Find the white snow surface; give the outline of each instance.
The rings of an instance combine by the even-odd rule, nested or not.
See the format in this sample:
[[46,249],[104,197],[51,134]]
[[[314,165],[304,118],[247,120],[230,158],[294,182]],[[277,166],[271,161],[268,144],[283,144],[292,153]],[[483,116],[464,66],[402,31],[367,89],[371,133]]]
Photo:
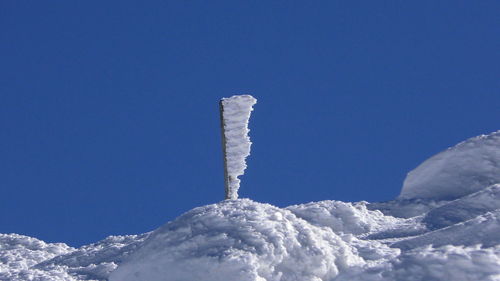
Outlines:
[[228,184],[228,197],[231,199],[237,199],[240,185],[240,180],[238,177],[244,174],[244,171],[247,167],[245,159],[250,153],[251,143],[248,135],[249,131],[248,126],[250,115],[253,110],[253,105],[258,101],[250,95],[236,95],[229,98],[224,98],[220,101],[223,107],[222,118],[224,128],[223,132],[225,141],[225,162],[227,170]]
[[426,214],[423,220],[429,229],[437,229],[449,226],[472,219],[482,214],[500,209],[500,184],[496,184],[482,190],[452,201],[433,209]]
[[46,243],[35,238],[16,234],[0,234],[0,280],[13,280],[17,281],[26,280],[47,281],[69,280],[73,281],[86,280],[106,280],[111,272],[147,237],[149,232],[141,235],[111,236],[101,241],[75,249],[63,243]]
[[364,262],[361,258],[353,253],[353,249],[337,234],[330,229],[317,227],[298,218],[289,211],[266,204],[257,203],[247,199],[230,200],[217,204],[196,208],[155,231],[131,259],[112,273],[110,281],[155,280],[160,276],[169,276],[165,280],[189,281],[193,280],[216,281],[220,280],[299,281],[331,280],[341,270]]
[[[282,208],[245,199],[229,200],[193,209],[153,231],[139,235],[111,236],[99,242],[75,249],[62,243],[46,243],[37,239],[16,234],[0,234],[0,280],[73,281],[91,280],[128,281],[213,281],[218,280],[257,281],[282,281],[435,280],[500,280],[500,186],[490,168],[500,162],[492,148],[498,136],[498,132],[491,135],[474,138],[446,151],[449,155],[438,159],[455,159],[449,164],[466,174],[455,174],[461,181],[453,181],[452,170],[445,167],[443,161],[426,161],[427,171],[422,173],[421,166],[409,174],[413,177],[421,173],[435,190],[435,196],[425,184],[413,191],[416,198],[403,198],[381,203],[357,202],[353,203],[329,200],[296,205]],[[482,155],[490,164],[478,164],[478,158],[470,151],[464,154],[465,145]],[[434,163],[447,176],[427,172]],[[464,192],[464,183],[473,183],[475,187]],[[426,197],[415,195],[425,190]],[[467,158],[463,160],[452,152]],[[457,186],[458,192],[450,187]]]
[[424,162],[415,169],[409,173],[404,182],[400,197],[401,199],[422,198],[429,198],[446,200],[455,199],[480,190],[496,183],[500,183],[500,130],[489,135],[483,135],[469,139],[434,156]]

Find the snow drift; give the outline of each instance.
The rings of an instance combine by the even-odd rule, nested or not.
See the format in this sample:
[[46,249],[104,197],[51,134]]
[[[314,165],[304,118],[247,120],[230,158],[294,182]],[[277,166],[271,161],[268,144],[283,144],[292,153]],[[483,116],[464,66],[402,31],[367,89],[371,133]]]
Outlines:
[[339,271],[362,261],[342,239],[330,229],[317,227],[298,218],[289,211],[269,205],[243,199],[228,201],[195,209],[153,232],[141,248],[133,256],[111,275],[110,281],[166,280],[189,281],[193,280],[216,281],[220,280],[299,281],[331,280]]
[[500,179],[498,175],[500,132],[473,138],[430,158],[408,175],[400,197],[392,201],[376,203],[360,202],[351,203],[328,200],[280,208],[246,199],[230,200],[193,209],[152,232],[139,235],[109,237],[99,242],[76,249],[61,243],[49,244],[33,238],[15,234],[0,234],[0,280],[44,280],[179,281],[198,280],[281,281],[436,280],[500,280]]
[[404,182],[400,197],[405,199],[412,198],[429,198],[447,200],[455,199],[474,192],[478,191],[491,185],[500,182],[500,131],[487,135],[483,135],[469,139],[432,157],[424,162],[414,170],[410,172]]

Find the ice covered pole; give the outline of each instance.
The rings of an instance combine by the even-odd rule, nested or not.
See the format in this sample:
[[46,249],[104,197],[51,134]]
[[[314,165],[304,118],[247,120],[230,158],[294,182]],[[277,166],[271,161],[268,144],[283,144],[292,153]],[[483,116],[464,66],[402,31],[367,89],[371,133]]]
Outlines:
[[243,175],[247,166],[245,159],[250,153],[251,141],[250,143],[248,124],[253,105],[258,101],[250,95],[236,95],[229,98],[224,98],[220,100],[220,116],[221,124],[224,165],[225,193],[225,199],[237,199],[240,182],[239,176]]

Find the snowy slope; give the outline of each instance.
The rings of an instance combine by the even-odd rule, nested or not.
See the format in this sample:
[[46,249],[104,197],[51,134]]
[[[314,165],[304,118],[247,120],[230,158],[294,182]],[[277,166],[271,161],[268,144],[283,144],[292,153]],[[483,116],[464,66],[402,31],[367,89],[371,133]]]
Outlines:
[[410,172],[404,182],[400,197],[405,199],[412,198],[455,199],[471,193],[476,192],[493,184],[500,182],[500,130],[489,135],[483,135],[469,139],[434,156],[424,162],[414,170]]
[[56,280],[165,281],[221,280],[256,281],[422,280],[500,280],[500,182],[497,169],[500,162],[499,131],[490,135],[473,138],[427,160],[408,175],[400,197],[392,201],[379,203],[357,202],[353,203],[328,200],[280,208],[246,199],[230,200],[193,209],[154,231],[140,235],[112,236],[93,244],[76,249],[61,243],[51,244],[32,238],[15,234],[0,234],[0,280]]
[[48,260],[57,256],[69,253],[76,250],[62,243],[49,244],[34,238],[29,237],[16,234],[0,234],[0,280],[76,280],[67,272],[66,268],[54,267],[49,270],[37,269],[36,265],[44,261]]
[[106,280],[110,273],[116,269],[117,265],[142,243],[142,242],[150,233],[140,235],[118,236],[111,236],[99,242],[76,249],[68,246],[62,243],[46,243],[37,239],[16,234],[0,234],[0,280],[37,280],[41,281],[58,280]]
[[168,280],[188,281],[193,280],[215,281],[220,280],[298,280],[306,281],[321,280],[329,280],[337,275],[339,271],[363,262],[353,251],[351,247],[330,229],[317,227],[298,218],[289,211],[266,204],[259,203],[246,199],[230,200],[217,204],[196,208],[155,231],[129,261],[125,263],[112,274],[110,280],[155,280],[160,276],[169,276]]
[[482,214],[500,209],[500,184],[496,184],[479,191],[447,203],[444,205],[433,209],[426,214],[423,220],[429,229],[436,229],[448,226],[469,220]]

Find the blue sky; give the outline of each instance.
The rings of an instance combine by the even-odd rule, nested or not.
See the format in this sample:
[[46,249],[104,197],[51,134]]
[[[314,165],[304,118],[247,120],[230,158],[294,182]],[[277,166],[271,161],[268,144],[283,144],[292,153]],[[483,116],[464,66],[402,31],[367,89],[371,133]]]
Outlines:
[[383,201],[397,197],[406,173],[431,155],[469,137],[499,129],[500,87],[498,19],[500,2],[496,1],[49,1],[1,1],[0,6],[0,218],[0,233],[18,233],[77,246],[96,241],[110,235],[142,233],[153,229],[194,207],[220,201],[224,195],[218,104],[219,98],[240,93],[249,93],[259,99],[251,119],[252,154],[248,160],[249,167],[242,179],[240,196],[280,206],[329,199],[348,201]]

